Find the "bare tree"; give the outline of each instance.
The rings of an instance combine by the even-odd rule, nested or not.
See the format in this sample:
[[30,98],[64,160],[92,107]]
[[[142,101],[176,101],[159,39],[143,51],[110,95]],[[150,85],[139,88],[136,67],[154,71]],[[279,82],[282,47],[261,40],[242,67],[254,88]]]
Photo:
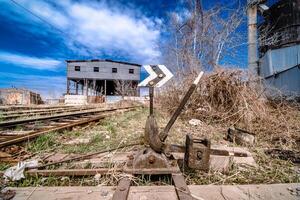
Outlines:
[[218,67],[221,59],[225,56],[231,54],[235,54],[234,49],[240,45],[241,45],[242,36],[238,35],[236,30],[241,24],[245,14],[245,9],[238,4],[238,8],[234,9],[230,9],[225,7],[219,6],[214,7],[208,10],[203,10],[201,0],[189,0],[186,4],[186,10],[185,14],[179,13],[170,13],[170,22],[169,31],[171,38],[170,42],[167,46],[166,57],[166,62],[173,62],[169,64],[177,67],[176,70],[183,70],[189,72],[201,67],[210,70]]
[[124,99],[124,96],[135,96],[137,92],[137,84],[135,84],[131,81],[123,80],[116,80],[114,81],[115,89],[116,93],[121,96],[122,96],[122,99]]

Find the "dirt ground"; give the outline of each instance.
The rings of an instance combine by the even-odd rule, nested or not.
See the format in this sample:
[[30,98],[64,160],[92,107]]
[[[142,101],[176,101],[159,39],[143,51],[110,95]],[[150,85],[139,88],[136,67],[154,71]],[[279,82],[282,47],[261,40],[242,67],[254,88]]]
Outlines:
[[[60,133],[52,133],[41,136],[34,141],[25,143],[25,151],[32,155],[32,159],[44,158],[52,154],[79,154],[81,155],[106,149],[113,148],[127,144],[138,143],[143,141],[144,127],[148,112],[148,108],[139,108],[139,109],[114,116],[93,124],[83,127]],[[257,144],[248,147],[254,158],[258,167],[245,167],[242,171],[239,167],[232,165],[228,173],[210,171],[207,173],[199,171],[191,171],[185,172],[186,179],[188,184],[211,184],[215,185],[228,184],[254,184],[287,183],[300,183],[300,171],[298,167],[290,161],[281,160],[265,154],[263,146],[258,139]],[[179,119],[171,130],[167,143],[184,144],[186,134],[191,134],[198,137],[207,137],[211,139],[212,144],[220,144],[230,146],[239,146],[223,139],[229,127],[221,127],[205,124],[191,125],[187,119],[183,120]],[[90,177],[75,178],[69,177],[28,177],[20,181],[14,182],[9,182],[4,185],[9,186],[84,186],[107,185],[115,185],[122,175],[117,173],[112,176]],[[160,185],[171,184],[170,177],[163,177],[156,181],[152,182],[146,177],[138,177],[134,182],[138,185]],[[170,116],[156,109],[155,114],[161,129],[165,126]],[[138,146],[119,149],[118,152],[130,151],[134,148],[140,148]],[[0,171],[5,169],[10,166],[1,162]],[[62,166],[68,168],[75,168],[71,163]],[[88,163],[84,168],[92,168],[93,166]]]

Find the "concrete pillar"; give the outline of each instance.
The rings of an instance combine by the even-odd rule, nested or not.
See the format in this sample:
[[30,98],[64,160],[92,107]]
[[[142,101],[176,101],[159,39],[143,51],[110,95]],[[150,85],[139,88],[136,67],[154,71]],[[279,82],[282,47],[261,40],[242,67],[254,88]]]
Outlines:
[[66,94],[69,95],[70,93],[70,81],[67,77],[67,89]]
[[248,20],[248,67],[250,75],[251,78],[255,78],[258,74],[258,54],[257,35],[257,5],[255,4],[253,5],[249,5],[247,10]]
[[83,79],[83,84],[81,84],[81,94],[84,95],[84,81]]
[[106,93],[107,89],[106,91],[107,87],[107,83],[105,79],[104,82],[104,94],[106,97]]
[[76,95],[78,95],[78,82],[77,80],[75,84],[76,90]]
[[106,92],[107,86],[106,80],[104,80],[104,102],[107,102],[106,96]]
[[96,95],[96,88],[95,90],[96,86],[96,80],[93,80],[93,95]]
[[89,93],[89,81],[90,80],[86,79],[85,78],[86,84],[85,83],[86,87],[85,95],[88,96],[89,95],[88,91]]

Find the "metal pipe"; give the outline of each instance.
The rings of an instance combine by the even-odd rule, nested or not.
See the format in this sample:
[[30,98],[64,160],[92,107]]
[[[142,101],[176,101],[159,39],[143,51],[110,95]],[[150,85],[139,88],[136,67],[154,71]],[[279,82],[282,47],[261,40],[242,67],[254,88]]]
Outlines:
[[154,103],[153,104],[154,98],[154,87],[149,87],[149,91],[150,103],[150,115],[153,115],[153,113],[154,107],[153,109]]

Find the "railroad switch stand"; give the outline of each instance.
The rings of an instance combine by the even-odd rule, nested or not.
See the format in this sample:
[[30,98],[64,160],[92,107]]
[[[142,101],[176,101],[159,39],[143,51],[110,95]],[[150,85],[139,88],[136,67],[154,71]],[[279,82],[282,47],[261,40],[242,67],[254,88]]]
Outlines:
[[[125,172],[129,172],[139,174],[167,174],[181,172],[177,164],[177,160],[172,155],[172,150],[174,150],[170,145],[166,145],[165,142],[171,128],[182,111],[185,105],[195,90],[199,81],[203,74],[203,72],[201,72],[191,86],[183,98],[178,107],[174,113],[171,117],[165,128],[160,132],[155,118],[154,111],[154,87],[160,79],[150,82],[149,88],[150,104],[149,109],[150,109],[145,128],[145,141],[148,146],[145,149],[135,153],[132,156],[132,160],[128,161]],[[210,142],[206,139],[194,139],[193,140],[191,136],[187,136],[186,144],[185,151],[185,158],[186,166],[193,168],[198,169],[208,170],[209,162],[210,146]],[[161,73],[156,67],[152,70],[158,73],[157,74]],[[162,78],[165,76],[161,76]]]
[[[154,114],[154,86],[165,76],[156,76],[159,78],[149,83],[149,94],[150,98],[149,115],[146,122],[145,129],[145,135],[144,135],[146,147],[141,150],[132,153],[129,158],[123,169],[125,173],[137,175],[141,174],[146,175],[171,175],[176,191],[177,195],[179,199],[194,199],[191,195],[184,178],[179,168],[178,161],[173,154],[177,152],[184,152],[185,156],[181,159],[186,162],[185,166],[196,169],[208,170],[209,166],[210,145],[210,141],[206,139],[194,139],[189,134],[186,138],[186,146],[170,145],[165,144],[165,140],[167,139],[170,129],[178,117],[190,97],[195,90],[199,81],[203,74],[203,72],[201,72],[191,86],[180,103],[178,107],[172,116],[164,129],[160,133]],[[124,190],[117,192],[120,184],[130,186],[130,179],[120,181],[119,185],[113,199],[120,198],[121,194]],[[153,71],[158,74],[163,73],[156,67],[152,67]],[[127,197],[123,199],[127,199]]]

